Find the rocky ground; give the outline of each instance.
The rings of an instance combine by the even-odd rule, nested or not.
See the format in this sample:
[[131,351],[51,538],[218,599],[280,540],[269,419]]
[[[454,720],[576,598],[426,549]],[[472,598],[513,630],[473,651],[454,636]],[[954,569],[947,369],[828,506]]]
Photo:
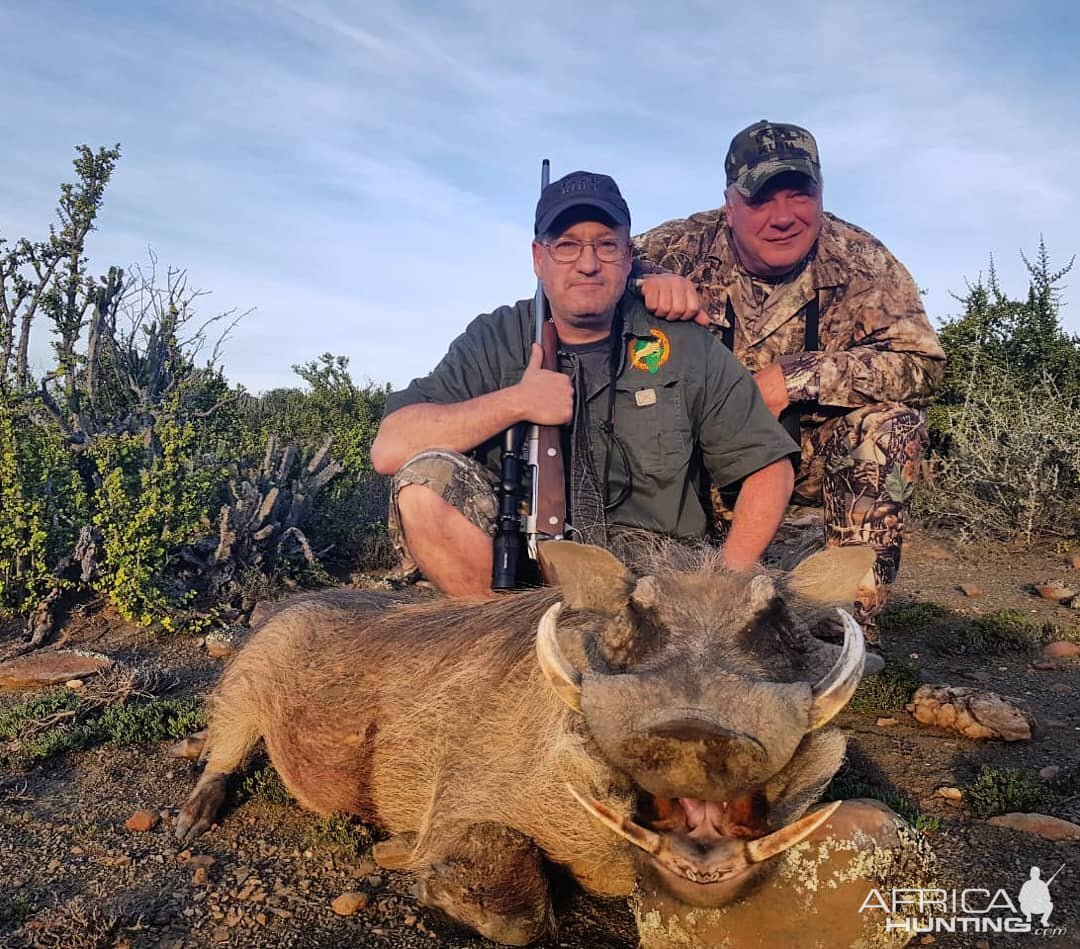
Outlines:
[[[840,723],[850,737],[849,761],[830,791],[835,796],[879,795],[927,830],[948,887],[1004,889],[1014,898],[1033,865],[1046,877],[1064,866],[1052,884],[1054,936],[934,936],[941,946],[1080,947],[1080,840],[1049,840],[1037,833],[991,824],[978,815],[986,809],[1030,811],[1080,824],[1080,659],[1044,656],[1045,642],[1080,639],[1080,611],[1039,596],[1032,587],[1055,577],[1080,590],[1080,571],[1069,564],[1076,548],[962,547],[916,532],[911,539],[888,621],[883,624],[887,675],[879,686],[865,688]],[[416,905],[407,879],[375,868],[366,830],[306,815],[294,803],[277,801],[268,782],[251,781],[225,822],[186,851],[173,843],[174,810],[192,788],[198,770],[191,761],[170,756],[171,743],[105,744],[59,754],[28,766],[0,742],[0,946],[296,946],[484,946]],[[208,692],[222,667],[195,638],[165,637],[134,629],[90,605],[65,626],[66,645],[103,653],[126,667],[150,670],[155,686],[171,685],[170,696]],[[589,899],[563,880],[556,887],[563,925],[556,946],[596,949],[635,946],[635,929],[624,903]],[[975,714],[959,723],[1031,730],[1031,738],[975,741],[947,728],[921,724],[903,704],[921,684],[947,684],[1016,699],[1020,710],[1012,716],[954,689],[953,700]],[[0,715],[27,700],[26,691],[0,692]],[[0,646],[13,644],[19,633],[10,626]]]

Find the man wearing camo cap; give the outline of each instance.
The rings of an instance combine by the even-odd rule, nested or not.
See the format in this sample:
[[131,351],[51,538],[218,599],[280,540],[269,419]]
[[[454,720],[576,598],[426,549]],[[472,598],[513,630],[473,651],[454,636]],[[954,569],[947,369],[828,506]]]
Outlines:
[[762,120],[739,132],[732,141],[726,159],[726,206],[660,225],[635,239],[635,273],[673,272],[692,280],[699,294],[662,300],[654,309],[663,316],[704,321],[699,306],[736,356],[753,374],[767,405],[802,443],[802,462],[793,500],[824,506],[827,545],[870,544],[877,552],[873,585],[867,584],[856,610],[874,639],[874,623],[899,568],[903,525],[927,434],[922,413],[943,377],[944,355],[910,274],[875,237],[823,210],[821,165],[814,136],[801,127]]

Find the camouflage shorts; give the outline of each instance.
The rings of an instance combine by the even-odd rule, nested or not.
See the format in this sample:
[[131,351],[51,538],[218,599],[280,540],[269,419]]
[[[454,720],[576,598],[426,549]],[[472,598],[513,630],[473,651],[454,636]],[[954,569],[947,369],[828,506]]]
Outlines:
[[465,516],[469,522],[493,536],[497,525],[498,505],[495,490],[498,484],[496,476],[474,460],[454,451],[435,449],[420,452],[406,462],[392,479],[388,521],[388,533],[401,559],[400,575],[404,580],[418,575],[418,568],[407,549],[398,506],[398,496],[402,487],[415,484],[427,487]]

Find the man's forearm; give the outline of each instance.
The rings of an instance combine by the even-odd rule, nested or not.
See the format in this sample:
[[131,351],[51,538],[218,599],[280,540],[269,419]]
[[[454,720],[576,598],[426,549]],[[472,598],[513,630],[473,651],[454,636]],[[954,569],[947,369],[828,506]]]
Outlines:
[[462,402],[450,404],[422,403],[405,406],[385,418],[372,445],[371,454],[373,467],[381,474],[393,474],[410,458],[422,450],[438,448],[461,452],[469,451],[525,418],[516,389],[509,387]]
[[789,502],[794,484],[794,471],[790,461],[782,459],[753,473],[745,479],[735,504],[732,523],[723,550],[724,562],[734,570],[747,569],[758,561],[774,536]]

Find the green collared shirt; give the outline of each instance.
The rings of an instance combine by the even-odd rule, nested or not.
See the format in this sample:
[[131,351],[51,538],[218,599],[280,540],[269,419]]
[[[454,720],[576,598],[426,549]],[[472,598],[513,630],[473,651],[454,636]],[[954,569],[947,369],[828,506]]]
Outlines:
[[[619,303],[623,319],[623,337],[615,386],[615,429],[627,452],[629,474],[618,451],[611,451],[609,496],[616,499],[629,479],[632,489],[628,498],[607,514],[609,524],[660,532],[683,538],[703,537],[708,523],[701,498],[709,478],[723,488],[778,460],[800,452],[766,407],[752,378],[715,336],[693,322],[668,323],[651,315],[637,297],[627,293]],[[523,374],[534,335],[534,302],[531,298],[477,317],[455,341],[433,372],[388,397],[386,415],[411,403],[459,403],[516,384]],[[605,377],[587,393],[593,449],[598,471],[602,473],[607,436],[599,429],[607,412],[608,382]],[[493,471],[499,472],[500,437],[478,446],[471,454]]]

